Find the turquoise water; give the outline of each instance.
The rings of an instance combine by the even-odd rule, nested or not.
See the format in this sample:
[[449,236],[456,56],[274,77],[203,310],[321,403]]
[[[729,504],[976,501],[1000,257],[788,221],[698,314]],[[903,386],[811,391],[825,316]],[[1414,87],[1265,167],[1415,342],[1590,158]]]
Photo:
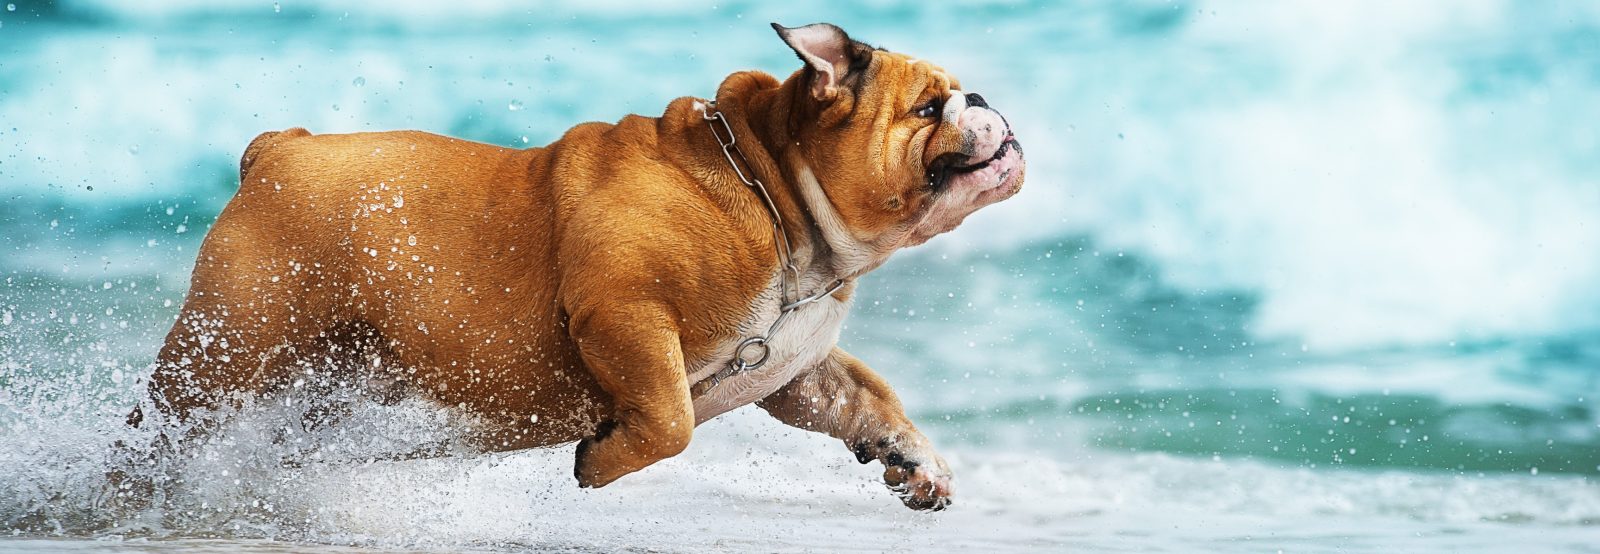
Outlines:
[[[1600,27],[1600,9],[1586,3],[993,2],[959,7],[894,1],[783,6],[748,3],[515,7],[476,1],[439,3],[261,2],[222,7],[188,1],[142,4],[17,2],[0,15],[0,468],[0,550],[294,550],[307,544],[424,550],[909,550],[913,549],[1179,551],[1596,551],[1600,528],[1600,126]],[[832,20],[863,40],[943,64],[1007,115],[1030,155],[1029,186],[1016,198],[975,215],[960,229],[900,256],[866,280],[842,342],[888,378],[957,472],[959,503],[946,514],[909,514],[834,442],[785,428],[747,409],[702,426],[687,454],[598,492],[572,487],[569,448],[409,462],[364,462],[364,454],[449,433],[451,415],[424,403],[364,407],[346,428],[307,433],[345,462],[279,468],[272,433],[295,420],[296,400],[261,408],[229,430],[227,443],[184,469],[161,507],[116,510],[100,501],[108,442],[139,435],[119,426],[182,298],[196,245],[235,186],[238,153],[257,132],[302,125],[320,133],[415,128],[509,146],[539,146],[577,122],[656,113],[674,96],[709,96],[724,74],[749,67],[784,75],[796,64],[765,24]]]

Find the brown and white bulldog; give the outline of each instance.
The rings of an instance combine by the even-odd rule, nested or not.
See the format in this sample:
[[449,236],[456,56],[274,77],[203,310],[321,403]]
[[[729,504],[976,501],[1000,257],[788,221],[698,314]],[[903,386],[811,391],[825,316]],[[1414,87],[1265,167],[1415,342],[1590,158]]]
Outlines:
[[[149,392],[164,425],[183,424],[329,367],[362,367],[362,378],[403,382],[417,393],[476,415],[483,423],[475,445],[495,452],[577,441],[575,473],[581,487],[598,487],[685,450],[697,424],[753,401],[784,423],[838,437],[862,462],[883,461],[886,480],[912,509],[944,508],[952,493],[949,467],[907,417],[887,382],[835,344],[857,280],[899,250],[953,229],[974,210],[1016,194],[1025,178],[1023,156],[1003,117],[939,66],[856,42],[832,24],[773,28],[805,64],[784,82],[758,70],[733,73],[722,82],[713,101],[680,97],[657,118],[628,115],[616,124],[582,123],[546,147],[516,150],[413,131],[318,136],[299,128],[259,135],[243,153],[240,189],[220,215],[200,248],[186,302],[159,355]],[[328,364],[340,359],[378,360],[377,364]]]

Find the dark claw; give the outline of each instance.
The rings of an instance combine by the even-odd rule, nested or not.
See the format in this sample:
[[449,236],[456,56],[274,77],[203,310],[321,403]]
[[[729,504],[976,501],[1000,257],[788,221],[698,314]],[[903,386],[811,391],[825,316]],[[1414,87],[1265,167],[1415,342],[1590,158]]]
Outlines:
[[910,460],[905,460],[898,464],[905,472],[909,473],[913,473],[919,465],[918,462]]
[[862,442],[857,444],[853,447],[853,451],[859,463],[866,464],[870,462],[874,459],[871,455],[867,443]]
[[941,511],[953,504],[953,500],[947,497],[931,498],[922,498],[908,492],[904,488],[897,490],[892,488],[900,498],[903,503],[909,508],[921,511]]
[[618,423],[614,420],[605,420],[597,426],[593,439],[597,441],[606,439],[615,429]]
[[578,480],[580,488],[587,488],[581,469],[585,466],[585,457],[593,444],[608,437],[618,425],[614,420],[607,420],[602,422],[597,426],[595,435],[581,440],[576,447],[574,469],[574,476]]

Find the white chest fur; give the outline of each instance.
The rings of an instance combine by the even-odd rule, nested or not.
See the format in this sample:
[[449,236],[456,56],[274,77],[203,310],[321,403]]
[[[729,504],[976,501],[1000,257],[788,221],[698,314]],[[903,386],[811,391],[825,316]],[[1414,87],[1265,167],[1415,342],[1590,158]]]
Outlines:
[[[771,352],[769,360],[760,367],[729,376],[694,400],[697,424],[770,395],[804,371],[823,361],[837,343],[842,323],[849,309],[849,301],[840,301],[831,295],[794,311],[768,339]],[[724,342],[709,359],[691,368],[689,378],[691,383],[697,383],[729,365],[740,340],[766,332],[779,313],[780,298],[778,281],[774,279],[752,305],[750,314],[740,326],[740,335]],[[810,273],[802,277],[800,289],[802,295],[822,290],[832,282]],[[840,296],[848,293],[848,289],[841,289]]]

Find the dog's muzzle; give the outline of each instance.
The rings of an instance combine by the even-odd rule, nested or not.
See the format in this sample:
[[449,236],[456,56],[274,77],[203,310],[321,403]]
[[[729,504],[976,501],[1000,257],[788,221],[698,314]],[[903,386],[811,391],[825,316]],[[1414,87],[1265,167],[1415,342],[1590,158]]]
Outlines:
[[[1020,158],[1021,148],[1005,118],[978,94],[955,91],[947,101],[942,114],[946,121],[958,124],[963,137],[960,150],[942,154],[929,165],[929,184],[937,191],[942,191],[956,178],[988,169],[992,165],[1008,161],[1008,156],[1014,155]],[[1010,171],[1003,170],[996,173],[1001,182],[1010,175]]]

